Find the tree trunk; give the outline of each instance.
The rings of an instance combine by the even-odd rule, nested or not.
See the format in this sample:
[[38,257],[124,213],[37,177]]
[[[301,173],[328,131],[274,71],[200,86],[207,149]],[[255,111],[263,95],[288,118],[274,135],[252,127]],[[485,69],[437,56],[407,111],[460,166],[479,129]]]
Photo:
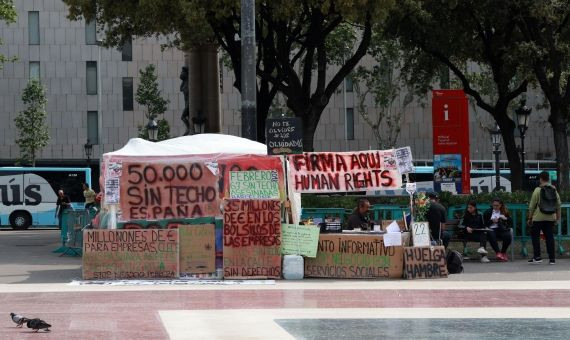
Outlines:
[[[296,116],[302,118],[303,128],[303,150],[306,152],[314,152],[314,135],[318,126],[321,114],[325,107],[323,106],[312,106],[305,112],[299,113],[294,111]],[[290,107],[292,110],[294,108]]]
[[500,119],[495,119],[500,128],[503,140],[504,148],[509,163],[511,178],[511,191],[523,190],[522,166],[514,135],[515,123],[509,119],[506,113],[497,113],[494,117],[500,117]]
[[559,171],[558,184],[558,190],[563,191],[570,189],[569,176],[570,164],[568,142],[568,136],[566,128],[567,124],[565,117],[566,117],[567,112],[563,112],[563,109],[555,106],[551,106],[551,113],[549,119],[549,121],[552,127],[554,135],[554,142],[556,154],[558,171]]

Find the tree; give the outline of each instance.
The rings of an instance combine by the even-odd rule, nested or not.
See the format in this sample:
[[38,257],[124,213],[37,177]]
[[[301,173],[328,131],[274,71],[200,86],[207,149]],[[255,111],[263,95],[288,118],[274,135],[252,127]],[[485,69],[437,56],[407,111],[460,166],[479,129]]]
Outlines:
[[[304,123],[304,146],[306,150],[313,150],[313,138],[323,110],[339,85],[366,53],[374,23],[383,19],[387,8],[392,4],[393,0],[274,0],[256,2],[256,36],[258,52],[257,70],[258,82],[258,139],[263,140],[265,119],[275,95],[280,92],[287,97],[287,105]],[[184,48],[207,43],[215,43],[225,50],[230,57],[236,78],[235,87],[240,90],[241,57],[240,34],[240,2],[236,0],[160,0],[152,1],[124,0],[119,4],[114,1],[98,1],[99,7],[95,7],[91,0],[63,0],[70,7],[70,19],[84,18],[91,20],[96,17],[97,21],[106,24],[106,44],[118,45],[128,36],[148,36],[158,34],[174,35],[171,42]],[[349,56],[327,83],[327,70],[334,55],[326,48],[327,38],[342,24],[350,24],[358,30],[358,36]]]
[[15,124],[18,130],[18,138],[16,141],[20,149],[21,155],[20,163],[29,164],[35,167],[36,154],[48,145],[50,138],[48,128],[46,124],[46,119],[47,115],[45,109],[47,101],[46,97],[45,90],[40,81],[36,79],[31,79],[23,92],[22,100],[28,107],[15,118]]
[[535,1],[525,0],[514,2],[518,5],[515,9],[516,22],[524,37],[521,49],[524,53],[529,67],[533,72],[550,106],[550,113],[548,120],[553,130],[555,148],[560,174],[558,180],[559,190],[570,190],[570,167],[567,126],[570,116],[570,28],[570,8],[566,1],[550,0]]
[[[140,77],[140,81],[135,98],[138,104],[146,107],[145,116],[149,121],[155,119],[157,120],[158,126],[158,131],[157,140],[162,140],[169,139],[169,133],[170,131],[168,123],[164,118],[160,118],[166,111],[169,100],[162,98],[161,92],[158,87],[158,81],[157,76],[155,73],[155,67],[153,64],[149,64],[145,69],[139,70]],[[148,134],[147,125],[139,126],[139,138],[148,139]]]
[[[508,113],[509,104],[527,90],[531,76],[526,73],[522,62],[519,42],[521,36],[516,26],[516,19],[511,15],[513,2],[487,0],[467,1],[415,0],[402,0],[390,15],[387,27],[392,36],[399,39],[406,51],[403,71],[409,81],[422,93],[429,88],[439,73],[442,64],[451,70],[459,80],[465,93],[473,98],[479,107],[488,112],[500,127],[508,160],[510,165],[513,190],[522,188],[522,168],[514,137],[515,123]],[[490,71],[489,77],[493,80],[497,96],[493,101],[485,96],[465,70],[469,67],[479,67]]]
[[[394,102],[399,98],[402,91],[406,86],[398,73],[402,59],[401,50],[397,40],[384,40],[381,34],[375,32],[369,53],[374,59],[375,64],[370,68],[363,66],[358,67],[352,76],[358,103],[357,108],[358,112],[372,130],[379,149],[387,149],[395,146],[401,130],[401,122],[405,107],[413,100],[413,95],[410,91],[405,95],[401,104],[394,107]],[[373,106],[370,108],[365,104],[371,95]]]
[[[13,4],[13,0],[0,0],[0,20],[4,21],[8,24],[15,22],[17,17],[17,13]],[[2,64],[7,61],[11,61],[15,60],[15,57],[8,57],[0,53],[0,71],[2,68]],[[2,39],[0,39],[0,45],[2,45]]]

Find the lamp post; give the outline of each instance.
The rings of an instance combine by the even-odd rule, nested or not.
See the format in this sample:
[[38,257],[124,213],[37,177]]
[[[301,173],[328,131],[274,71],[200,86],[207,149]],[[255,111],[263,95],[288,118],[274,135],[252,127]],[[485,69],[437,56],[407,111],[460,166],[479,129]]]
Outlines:
[[199,134],[204,133],[205,129],[205,127],[206,119],[202,117],[202,115],[201,110],[198,110],[198,112],[197,117],[192,117],[193,129],[194,134]]
[[501,187],[500,186],[500,158],[501,150],[500,152],[501,140],[501,132],[497,124],[496,128],[490,131],[492,142],[494,148],[493,152],[495,156],[495,170],[496,182],[495,191],[499,191]]
[[88,166],[90,165],[90,162],[92,154],[93,148],[93,143],[92,145],[89,139],[88,139],[86,143],[84,145],[84,151],[86,158]]
[[158,135],[158,124],[155,118],[153,117],[151,117],[148,122],[147,127],[148,136],[150,141],[155,142],[159,139],[157,137]]
[[529,118],[532,111],[532,109],[527,107],[524,102],[523,102],[519,108],[515,110],[517,121],[517,125],[520,133],[521,145],[520,149],[521,153],[522,178],[522,189],[524,190],[526,189],[525,172],[525,149],[524,142],[525,134],[528,129],[529,122]]

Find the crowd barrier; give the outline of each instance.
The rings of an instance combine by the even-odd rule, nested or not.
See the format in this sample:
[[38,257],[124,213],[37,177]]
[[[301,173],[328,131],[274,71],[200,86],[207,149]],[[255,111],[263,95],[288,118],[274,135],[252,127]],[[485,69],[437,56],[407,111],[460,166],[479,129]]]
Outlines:
[[[520,256],[527,257],[529,253],[528,248],[532,248],[530,232],[530,226],[527,225],[528,205],[524,204],[506,204],[513,218],[513,232],[515,242],[520,242],[521,248]],[[409,213],[409,206],[386,205],[374,205],[370,207],[371,217],[375,220],[393,220],[402,219],[404,213]],[[562,254],[566,251],[562,242],[570,240],[570,203],[562,203],[562,218],[555,231],[555,237],[558,253]],[[349,209],[333,208],[303,208],[301,218],[304,220],[311,218],[323,218],[334,216],[340,216],[343,223],[353,211]],[[455,219],[460,218],[465,210],[465,205],[457,205],[448,208],[448,219]],[[490,207],[488,204],[478,204],[479,212],[483,212]]]
[[85,228],[91,221],[93,217],[93,213],[88,210],[80,209],[82,210],[66,210],[63,212],[62,219],[63,220],[61,232],[62,248],[61,246],[62,252],[60,256],[68,255],[77,256],[81,256],[83,243],[83,231]]

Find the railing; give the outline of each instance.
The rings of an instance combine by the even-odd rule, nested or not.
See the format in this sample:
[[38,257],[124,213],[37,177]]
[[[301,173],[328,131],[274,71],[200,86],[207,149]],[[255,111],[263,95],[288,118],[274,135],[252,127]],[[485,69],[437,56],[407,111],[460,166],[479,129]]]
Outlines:
[[[531,243],[530,226],[527,225],[528,205],[524,204],[506,204],[509,210],[513,219],[513,232],[515,241],[521,242],[521,250],[520,254],[524,257],[529,256],[528,247],[532,247]],[[391,220],[402,219],[404,213],[409,213],[409,206],[385,205],[374,205],[370,207],[371,213],[371,217],[375,220]],[[561,205],[562,211],[562,220],[558,223],[555,238],[557,244],[557,250],[562,255],[565,251],[562,241],[570,240],[570,203],[565,203]],[[315,218],[340,217],[342,222],[346,221],[347,216],[353,212],[342,208],[303,208],[302,215],[302,219]],[[448,208],[448,219],[460,218],[465,210],[465,205],[453,206]],[[490,205],[482,204],[477,207],[482,212],[489,208]]]

